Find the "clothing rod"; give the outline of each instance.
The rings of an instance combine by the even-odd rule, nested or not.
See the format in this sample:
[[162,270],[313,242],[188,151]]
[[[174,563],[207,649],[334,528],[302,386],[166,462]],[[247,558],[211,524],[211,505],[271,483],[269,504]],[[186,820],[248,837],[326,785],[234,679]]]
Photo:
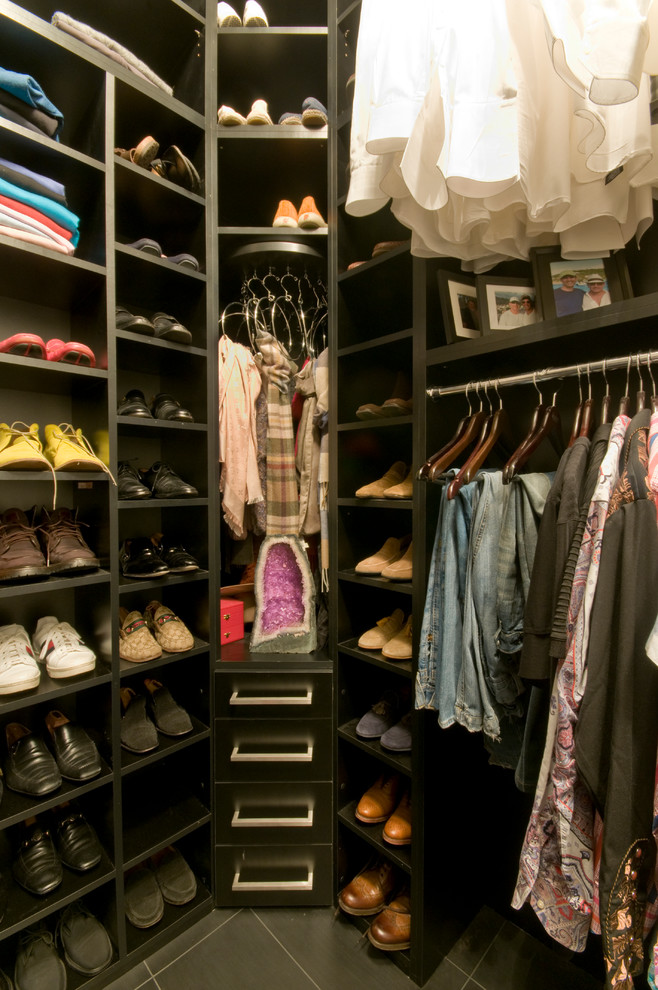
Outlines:
[[658,348],[654,355],[653,351],[619,357],[553,368],[548,367],[538,371],[491,379],[473,380],[466,384],[430,387],[426,391],[428,396],[435,399],[446,395],[466,393],[479,387],[489,386],[497,388],[523,384],[538,384],[549,379],[558,379],[596,372],[604,372],[626,367],[630,369],[645,366],[658,360]]

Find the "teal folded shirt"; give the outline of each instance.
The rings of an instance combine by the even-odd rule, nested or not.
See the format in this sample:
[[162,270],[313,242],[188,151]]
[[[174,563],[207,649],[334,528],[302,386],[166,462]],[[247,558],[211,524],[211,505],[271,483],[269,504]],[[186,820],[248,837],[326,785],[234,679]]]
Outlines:
[[75,248],[79,241],[79,218],[67,208],[49,198],[31,192],[0,178],[0,193],[34,208],[53,220],[72,233],[71,243]]

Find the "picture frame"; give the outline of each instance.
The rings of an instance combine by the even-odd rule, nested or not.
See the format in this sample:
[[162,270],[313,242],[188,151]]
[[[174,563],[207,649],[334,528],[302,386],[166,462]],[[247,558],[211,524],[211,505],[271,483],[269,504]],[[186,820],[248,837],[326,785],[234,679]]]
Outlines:
[[600,307],[631,298],[633,294],[624,251],[619,251],[606,258],[598,257],[594,254],[591,258],[572,260],[562,258],[559,247],[540,247],[531,250],[534,279],[538,292],[543,319],[552,319],[596,310]]
[[510,277],[483,275],[476,278],[479,310],[483,334],[502,332],[507,332],[539,322],[542,318],[538,303],[536,289],[532,278],[514,276]]
[[481,326],[475,277],[452,271],[439,270],[437,274],[446,343],[453,343],[460,339],[476,338],[481,336]]

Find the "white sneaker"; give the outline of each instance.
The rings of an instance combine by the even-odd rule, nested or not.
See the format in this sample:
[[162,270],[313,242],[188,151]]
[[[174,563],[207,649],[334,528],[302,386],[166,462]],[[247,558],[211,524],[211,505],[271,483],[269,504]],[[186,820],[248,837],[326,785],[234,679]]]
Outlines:
[[217,19],[218,27],[223,28],[237,26],[241,26],[242,22],[239,16],[233,8],[226,2],[219,2],[217,8]]
[[41,663],[45,663],[48,675],[54,679],[74,676],[94,670],[96,659],[94,652],[86,646],[77,632],[67,621],[60,622],[55,616],[47,616],[39,619],[32,640],[34,648]]
[[244,27],[269,27],[268,21],[265,12],[259,3],[254,0],[246,0],[243,16],[243,23]]
[[31,644],[27,633],[23,627],[17,624],[13,624],[0,627],[0,695],[10,694],[32,689],[38,686],[40,679],[40,671],[35,659]]

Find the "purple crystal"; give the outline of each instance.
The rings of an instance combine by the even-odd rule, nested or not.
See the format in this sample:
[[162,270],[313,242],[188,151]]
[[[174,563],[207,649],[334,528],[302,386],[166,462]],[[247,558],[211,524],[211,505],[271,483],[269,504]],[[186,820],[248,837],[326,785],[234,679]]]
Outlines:
[[280,630],[296,626],[303,622],[305,614],[302,573],[291,545],[284,543],[276,543],[268,549],[263,569],[263,578],[262,583],[264,607],[262,613],[262,629],[268,635]]

